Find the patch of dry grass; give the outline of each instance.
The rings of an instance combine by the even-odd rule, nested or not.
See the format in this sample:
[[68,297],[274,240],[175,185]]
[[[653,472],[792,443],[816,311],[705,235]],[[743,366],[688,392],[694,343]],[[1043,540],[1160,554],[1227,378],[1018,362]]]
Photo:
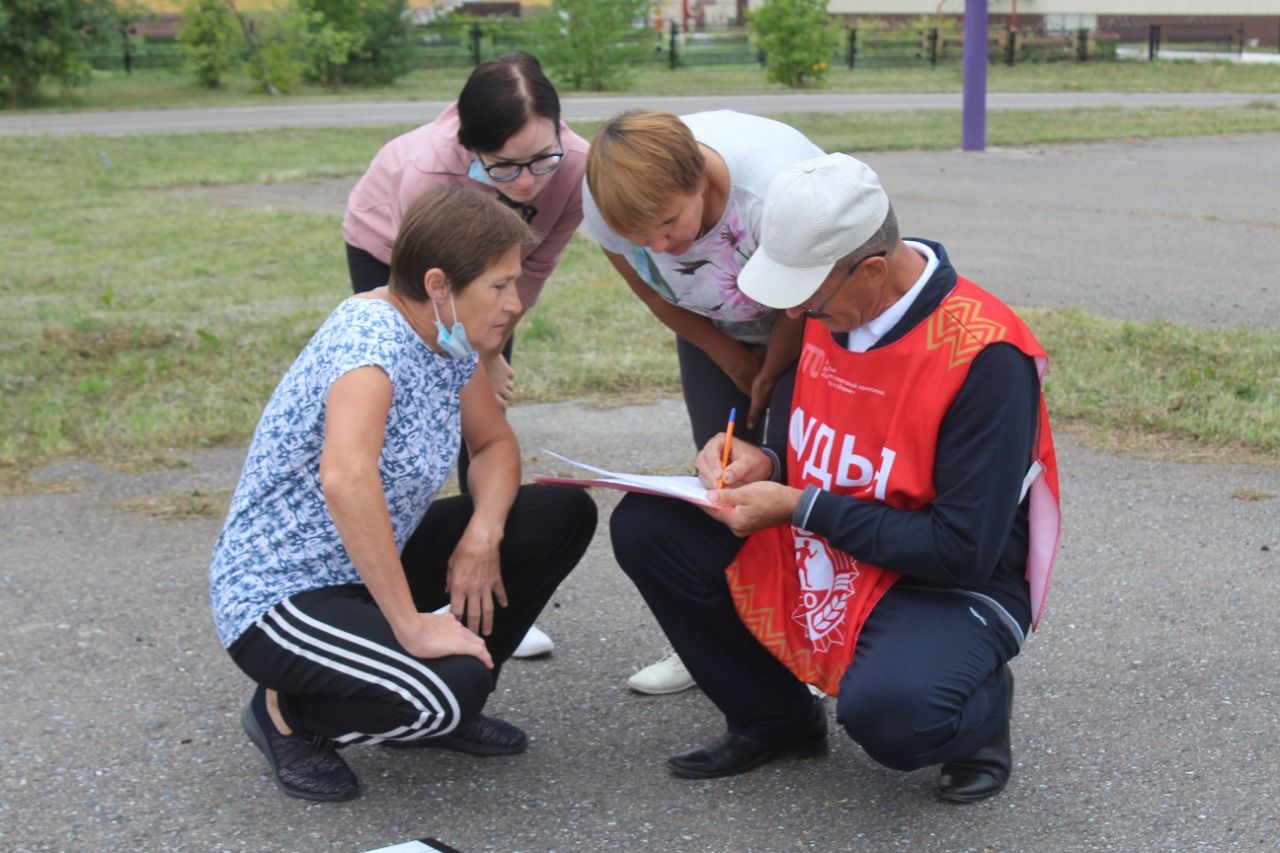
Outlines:
[[158,495],[147,495],[119,502],[114,505],[128,512],[153,518],[170,521],[198,518],[223,518],[227,513],[232,495],[230,488],[207,491],[194,489],[176,491]]

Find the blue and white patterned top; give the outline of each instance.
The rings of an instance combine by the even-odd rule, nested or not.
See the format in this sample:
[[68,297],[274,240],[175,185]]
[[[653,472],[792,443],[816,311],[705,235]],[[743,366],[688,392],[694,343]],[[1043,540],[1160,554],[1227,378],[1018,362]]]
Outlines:
[[328,513],[319,480],[327,395],[331,384],[349,371],[368,364],[381,367],[392,381],[393,391],[379,468],[398,550],[417,527],[456,459],[461,438],[459,393],[476,369],[477,356],[459,360],[431,350],[396,309],[382,300],[351,297],[341,303],[318,330],[286,374],[267,403],[249,449],[245,465],[210,565],[211,604],[221,645],[228,647],[267,609],[294,594],[316,588],[362,582]]

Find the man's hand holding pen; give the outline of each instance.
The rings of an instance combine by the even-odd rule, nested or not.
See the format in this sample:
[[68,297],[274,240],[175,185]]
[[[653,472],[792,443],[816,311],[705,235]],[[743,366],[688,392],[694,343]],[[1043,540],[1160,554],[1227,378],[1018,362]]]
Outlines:
[[[801,491],[770,480],[774,470],[772,458],[761,449],[741,440],[733,441],[729,449],[727,465],[722,465],[727,437],[723,432],[711,439],[698,454],[696,464],[699,479],[708,489],[708,499],[718,506],[702,509],[710,515],[728,526],[735,535],[744,537],[758,530],[788,522],[800,499]],[[717,479],[723,481],[723,488],[716,488]]]

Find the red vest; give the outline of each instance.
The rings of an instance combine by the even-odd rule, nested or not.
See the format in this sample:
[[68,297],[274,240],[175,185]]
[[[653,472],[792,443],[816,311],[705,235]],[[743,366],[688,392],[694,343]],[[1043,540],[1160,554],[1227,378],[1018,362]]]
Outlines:
[[[807,324],[792,403],[787,452],[788,485],[799,489],[811,484],[827,491],[913,510],[927,508],[936,495],[932,478],[939,426],[963,384],[974,358],[988,343],[1007,342],[1034,359],[1041,377],[1047,362],[1046,354],[1024,323],[1005,304],[962,277],[933,313],[897,342],[863,353],[852,353],[836,343],[827,329],[814,320]],[[899,577],[898,573],[865,563],[829,545],[824,538],[787,524],[752,534],[726,573],[739,616],[756,638],[801,679],[833,696],[853,655],[858,634],[872,608]],[[1028,577],[1035,625],[1040,619],[1059,534],[1059,511],[1057,470],[1047,411],[1041,394],[1037,439],[1027,478],[1030,493]]]

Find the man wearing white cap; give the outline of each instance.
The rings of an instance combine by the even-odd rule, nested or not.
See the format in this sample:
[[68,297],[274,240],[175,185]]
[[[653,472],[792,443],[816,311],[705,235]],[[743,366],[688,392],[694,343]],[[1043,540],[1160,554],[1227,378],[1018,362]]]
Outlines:
[[1048,359],[1026,325],[1000,301],[955,272],[941,244],[900,238],[895,213],[874,171],[854,158],[837,153],[792,166],[772,181],[766,198],[761,246],[739,275],[742,292],[764,304],[808,318],[785,446],[761,448],[735,441],[722,470],[723,434],[699,453],[697,467],[716,509],[642,495],[627,495],[610,523],[615,552],[698,683],[726,717],[726,734],[668,759],[677,776],[710,778],[740,773],[783,756],[817,756],[827,752],[827,715],[805,684],[837,697],[836,719],[876,762],[901,771],[941,764],[937,793],[950,802],[973,802],[1001,792],[1011,773],[1012,675],[1007,665],[1041,614],[1059,532],[1057,467],[1039,380]]

